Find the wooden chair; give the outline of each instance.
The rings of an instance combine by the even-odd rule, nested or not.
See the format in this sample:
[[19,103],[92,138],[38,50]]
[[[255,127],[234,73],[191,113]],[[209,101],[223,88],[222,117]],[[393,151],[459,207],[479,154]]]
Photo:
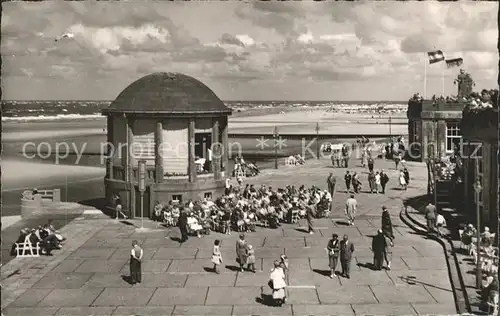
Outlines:
[[23,243],[15,243],[16,247],[16,257],[20,258],[35,257],[40,257],[40,251],[41,249],[39,244],[38,241],[34,247],[30,242],[27,241]]

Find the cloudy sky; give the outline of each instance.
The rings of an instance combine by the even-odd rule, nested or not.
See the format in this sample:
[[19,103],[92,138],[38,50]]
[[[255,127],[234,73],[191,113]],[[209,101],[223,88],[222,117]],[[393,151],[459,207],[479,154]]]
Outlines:
[[[181,72],[202,80],[223,100],[407,100],[411,94],[424,91],[424,64],[427,59],[425,52],[435,49],[443,50],[447,58],[464,57],[464,66],[476,80],[476,88],[494,88],[498,69],[497,36],[497,4],[481,2],[463,3],[414,2],[406,3],[384,2],[329,3],[311,2],[169,2],[91,2],[42,1],[37,3],[15,2],[3,4],[1,52],[3,58],[2,81],[3,99],[114,99],[128,84],[145,75],[159,71]],[[430,65],[427,70],[427,95],[441,94],[443,63]],[[457,93],[452,80],[459,69],[446,69],[446,94]],[[55,42],[54,38],[66,32],[74,33],[74,38]]]

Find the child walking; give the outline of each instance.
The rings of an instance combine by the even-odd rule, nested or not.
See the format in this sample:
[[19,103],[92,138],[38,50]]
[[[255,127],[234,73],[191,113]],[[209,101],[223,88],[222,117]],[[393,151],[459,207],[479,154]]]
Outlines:
[[247,259],[247,269],[252,272],[254,273],[256,272],[255,265],[255,250],[254,250],[252,245],[250,245],[248,246]]
[[222,256],[220,250],[220,240],[215,240],[213,250],[212,258],[211,260],[214,265],[213,270],[215,273],[220,274],[219,267],[219,266],[223,261]]

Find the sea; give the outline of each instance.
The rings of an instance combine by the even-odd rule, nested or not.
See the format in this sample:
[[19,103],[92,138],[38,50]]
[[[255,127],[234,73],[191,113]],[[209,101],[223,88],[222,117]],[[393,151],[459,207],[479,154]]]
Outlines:
[[[112,101],[72,100],[17,101],[10,100],[2,100],[2,121],[34,121],[51,120],[94,119],[102,118],[101,110],[106,108],[110,105]],[[243,112],[250,109],[269,108],[323,108],[328,111],[335,112],[360,113],[395,113],[406,111],[407,107],[407,102],[399,101],[225,101],[225,105],[237,112]]]

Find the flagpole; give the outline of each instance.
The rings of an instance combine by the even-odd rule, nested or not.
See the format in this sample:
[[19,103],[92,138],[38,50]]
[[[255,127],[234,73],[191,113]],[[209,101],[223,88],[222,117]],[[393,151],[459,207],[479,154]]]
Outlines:
[[445,97],[445,73],[446,61],[443,62],[442,75],[442,96]]
[[428,60],[424,59],[424,99],[427,99],[427,61]]

